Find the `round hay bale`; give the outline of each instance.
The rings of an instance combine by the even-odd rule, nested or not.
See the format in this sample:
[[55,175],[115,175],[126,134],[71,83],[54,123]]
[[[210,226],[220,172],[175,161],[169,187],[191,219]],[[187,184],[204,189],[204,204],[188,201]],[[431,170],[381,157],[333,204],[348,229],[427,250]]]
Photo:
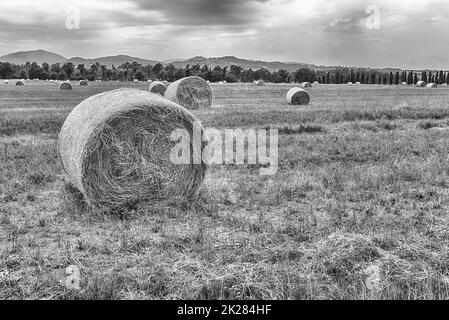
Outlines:
[[255,84],[258,86],[262,86],[266,84],[265,83],[264,80],[260,79],[261,80],[257,80]]
[[318,81],[314,81],[313,85],[314,84],[315,85],[319,85],[320,83]]
[[170,100],[188,109],[210,108],[212,104],[213,95],[212,90],[208,83],[202,78],[195,76],[191,76],[176,81],[169,85],[165,93],[165,97]]
[[59,90],[72,90],[72,84],[71,86],[70,82],[61,82],[59,85]]
[[309,104],[310,100],[310,97],[307,91],[301,88],[297,87],[292,87],[287,93],[287,102],[292,105],[305,105]]
[[361,83],[359,82],[354,83],[357,85],[361,85]]
[[87,86],[88,84],[89,83],[85,80],[80,80],[79,83],[80,86]]
[[140,81],[137,79],[133,79],[133,82],[138,83]]
[[9,84],[9,81],[8,80],[4,80],[4,84]]
[[436,88],[439,86],[435,83],[429,83],[428,85],[427,83],[427,88]]
[[302,88],[311,88],[312,86],[313,85],[309,82],[304,82],[301,84]]
[[149,88],[149,91],[153,93],[159,94],[163,96],[166,90],[166,87],[162,82],[158,81],[154,81],[150,84]]
[[424,81],[418,81],[416,85],[418,87],[425,87],[426,86],[426,82]]
[[25,85],[25,82],[23,80],[20,80],[16,81],[15,85],[17,86],[21,86]]
[[401,85],[407,85],[407,82],[401,82]]
[[171,201],[195,196],[204,178],[207,168],[203,160],[196,163],[192,162],[193,153],[202,154],[205,143],[195,143],[190,140],[190,162],[186,164],[173,164],[170,156],[171,150],[177,142],[170,141],[170,135],[176,129],[185,129],[191,136],[196,125],[203,133],[203,129],[194,115],[184,108],[160,96],[142,90],[121,88],[89,97],[72,110],[63,124],[58,141],[58,151],[61,162],[71,184],[82,193],[87,204],[95,209],[104,210],[129,207],[141,201]]

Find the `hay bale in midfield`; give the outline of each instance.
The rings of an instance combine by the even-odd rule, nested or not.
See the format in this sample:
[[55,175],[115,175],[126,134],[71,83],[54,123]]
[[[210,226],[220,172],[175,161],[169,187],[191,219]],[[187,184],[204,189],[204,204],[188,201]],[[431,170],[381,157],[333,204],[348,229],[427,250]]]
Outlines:
[[301,88],[297,87],[292,87],[287,93],[287,102],[292,105],[305,105],[309,104],[310,100],[310,97],[307,91]]
[[20,80],[16,81],[15,85],[17,86],[21,86],[25,85],[25,82],[23,80]]
[[204,178],[207,168],[203,161],[197,164],[192,161],[193,153],[202,154],[205,143],[194,143],[190,140],[190,164],[173,164],[170,155],[175,142],[169,140],[174,129],[185,129],[191,135],[196,125],[199,131],[204,131],[195,116],[184,108],[164,98],[146,91],[134,89],[118,89],[96,95],[85,100],[72,110],[63,124],[58,141],[58,150],[61,162],[69,180],[84,196],[85,201],[93,208],[103,210],[127,207],[141,201],[159,201],[189,198],[196,194]]
[[407,82],[401,82],[401,85],[407,85]]
[[4,80],[4,84],[9,84],[9,81],[8,80]]
[[265,85],[265,84],[264,80],[260,79],[261,80],[258,80],[255,82],[256,86],[261,86]]
[[426,86],[426,82],[424,81],[418,81],[416,85],[418,87],[425,87]]
[[212,104],[213,95],[212,90],[209,84],[202,78],[194,76],[183,78],[174,82],[168,86],[164,96],[168,99],[188,109],[210,108]]
[[312,84],[309,82],[302,82],[301,85],[302,88],[312,88]]
[[64,81],[66,82],[61,82],[59,85],[59,90],[72,90],[72,84],[71,86],[70,82]]
[[427,83],[427,88],[436,88],[439,86],[435,83],[429,83],[428,85]]
[[319,85],[320,83],[318,81],[314,81],[313,85],[314,84],[315,85]]
[[159,94],[163,96],[165,93],[166,89],[166,85],[159,81],[154,81],[150,84],[149,89],[149,91],[153,93]]
[[354,83],[357,85],[361,85],[361,83],[359,82]]
[[85,80],[80,80],[79,83],[80,86],[87,86],[88,84],[89,83]]
[[347,82],[348,85],[353,85],[353,83],[351,82]]

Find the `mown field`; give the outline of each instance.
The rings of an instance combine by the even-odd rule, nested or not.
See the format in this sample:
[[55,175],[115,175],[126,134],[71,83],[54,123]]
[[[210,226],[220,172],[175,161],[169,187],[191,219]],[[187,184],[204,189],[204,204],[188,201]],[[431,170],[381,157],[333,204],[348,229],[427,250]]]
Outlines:
[[[279,170],[275,176],[260,176],[256,166],[215,166],[210,168],[198,198],[192,202],[161,204],[141,204],[132,211],[119,214],[96,214],[87,209],[64,182],[64,175],[57,156],[57,136],[65,118],[73,107],[91,95],[124,86],[147,89],[147,84],[93,83],[86,87],[75,86],[73,91],[59,91],[56,84],[31,82],[22,87],[0,83],[0,299],[449,299],[449,167],[448,156],[449,128],[449,87],[435,89],[388,86],[321,85],[310,89],[312,100],[309,106],[288,106],[284,97],[291,85],[212,85],[215,97],[213,108],[194,112],[208,128],[279,128]],[[72,290],[65,286],[65,268],[70,265],[79,266],[81,273],[81,290]],[[374,281],[374,288],[366,284],[367,276]],[[380,271],[373,277],[372,270]]]

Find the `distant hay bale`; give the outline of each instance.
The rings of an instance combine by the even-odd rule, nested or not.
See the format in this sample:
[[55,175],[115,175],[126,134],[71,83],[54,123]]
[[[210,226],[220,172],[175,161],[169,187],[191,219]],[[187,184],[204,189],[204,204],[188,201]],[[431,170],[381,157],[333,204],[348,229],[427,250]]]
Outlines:
[[6,84],[9,84],[9,81],[8,80],[4,80],[5,85]]
[[407,85],[407,82],[401,82],[401,85]]
[[85,80],[80,80],[79,83],[80,86],[87,86],[88,84],[89,83]]
[[351,82],[347,82],[348,85],[353,85],[353,83]]
[[315,85],[319,85],[320,83],[318,81],[314,81],[313,85],[314,84]]
[[15,85],[17,86],[21,86],[25,85],[25,82],[21,80],[17,80],[19,81],[16,81]]
[[149,91],[153,93],[159,94],[163,96],[166,90],[166,85],[159,81],[154,81],[150,84],[149,89]]
[[427,88],[436,88],[439,86],[435,83],[429,83],[428,85],[427,83]]
[[212,104],[213,94],[210,85],[202,78],[195,76],[191,76],[178,80],[174,82],[168,86],[164,96],[168,99],[188,109],[210,108]]
[[426,86],[426,82],[424,81],[418,81],[416,85],[418,87],[425,87]]
[[60,159],[69,182],[82,193],[87,204],[95,209],[104,210],[130,207],[141,201],[171,201],[195,196],[204,178],[207,168],[204,162],[196,163],[192,161],[193,153],[201,154],[206,143],[190,143],[190,164],[173,164],[170,155],[175,142],[169,140],[174,129],[185,129],[191,136],[195,127],[203,131],[194,115],[184,108],[164,98],[146,91],[122,88],[92,96],[82,102],[68,115],[59,134],[58,149]]
[[359,82],[354,83],[357,85],[361,85],[361,83]]
[[222,85],[223,83],[224,82],[220,81],[216,84]]
[[138,83],[140,81],[137,79],[133,79],[133,82]]
[[302,82],[301,85],[302,88],[312,88],[312,84],[309,82]]
[[265,81],[261,79],[260,79],[256,81],[255,82],[256,86],[261,86],[265,85]]
[[305,105],[309,104],[310,100],[310,97],[307,91],[301,88],[297,87],[292,87],[287,93],[287,102],[292,105]]
[[59,90],[72,90],[72,84],[71,86],[70,82],[61,82],[59,85]]

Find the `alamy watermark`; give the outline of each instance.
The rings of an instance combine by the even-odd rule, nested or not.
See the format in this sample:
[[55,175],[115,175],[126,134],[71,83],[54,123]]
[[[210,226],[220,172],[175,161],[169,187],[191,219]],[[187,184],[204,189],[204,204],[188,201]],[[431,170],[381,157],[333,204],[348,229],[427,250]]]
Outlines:
[[374,5],[370,5],[366,7],[365,12],[368,16],[365,21],[365,25],[367,29],[372,30],[379,30],[380,28],[380,9],[378,6]]
[[80,11],[79,7],[75,6],[68,6],[66,9],[66,16],[65,25],[68,30],[79,30],[81,26]]
[[[187,129],[176,129],[171,133],[170,140],[177,143],[170,151],[170,159],[173,164],[200,164],[203,162],[208,165],[260,165],[259,172],[262,175],[272,175],[276,174],[278,167],[278,129],[227,129],[221,130],[213,128],[206,128],[203,132],[200,122],[193,122],[193,129],[191,135]],[[201,147],[205,141],[205,146]]]

